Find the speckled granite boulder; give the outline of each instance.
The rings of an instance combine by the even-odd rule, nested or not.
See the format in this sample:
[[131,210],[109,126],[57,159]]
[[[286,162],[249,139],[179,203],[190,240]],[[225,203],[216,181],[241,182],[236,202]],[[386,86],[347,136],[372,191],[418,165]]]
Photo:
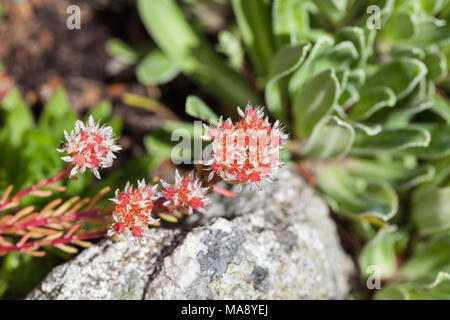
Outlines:
[[334,223],[329,217],[328,209],[322,200],[292,171],[284,170],[278,176],[279,181],[265,186],[262,192],[242,192],[234,199],[218,198],[209,209],[210,214],[190,223],[198,226],[189,231],[155,229],[145,245],[118,243],[106,240],[86,250],[71,261],[54,269],[38,288],[29,295],[27,299],[344,299],[348,296],[350,275],[353,271],[353,265],[341,248]]

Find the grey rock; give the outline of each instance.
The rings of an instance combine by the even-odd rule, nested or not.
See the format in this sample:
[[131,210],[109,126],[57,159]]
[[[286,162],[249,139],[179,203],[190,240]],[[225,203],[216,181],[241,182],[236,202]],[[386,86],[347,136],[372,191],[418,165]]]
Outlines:
[[334,222],[330,218],[327,206],[299,176],[290,170],[282,170],[278,176],[278,181],[263,186],[263,191],[243,191],[234,199],[215,198],[206,215],[188,220],[194,226],[189,232],[172,229],[154,229],[146,244],[115,243],[110,240],[105,240],[84,251],[73,260],[54,269],[38,288],[29,295],[27,299],[345,299],[349,292],[349,281],[354,269],[352,262],[342,250]]

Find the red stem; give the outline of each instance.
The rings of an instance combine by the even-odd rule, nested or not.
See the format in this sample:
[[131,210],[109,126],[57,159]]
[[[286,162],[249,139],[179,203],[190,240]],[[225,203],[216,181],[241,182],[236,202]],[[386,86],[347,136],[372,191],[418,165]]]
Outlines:
[[21,246],[0,246],[0,252],[19,251],[23,251],[29,248],[35,247],[39,248],[42,246],[52,246],[60,244],[65,244],[74,242],[80,240],[84,240],[98,238],[102,237],[106,235],[106,231],[100,231],[98,232],[87,233],[80,235],[75,235],[65,238],[61,238],[53,240],[49,243],[45,243],[45,241],[39,240],[25,243]]
[[215,185],[212,186],[212,190],[216,193],[226,197],[233,198],[237,197],[236,196],[233,192],[222,188],[215,184]]
[[[13,228],[17,231],[22,230],[32,227],[38,227],[48,225],[48,224],[60,221],[61,219],[54,218],[50,217],[51,218],[46,218],[38,217],[38,218],[18,225]],[[70,222],[76,221],[80,219],[85,217],[90,218],[94,218],[100,216],[102,213],[98,210],[89,210],[87,211],[74,213],[69,217],[63,220]],[[2,230],[10,228],[14,226],[14,223],[6,224],[7,225],[0,226],[0,235]],[[63,218],[63,216],[60,217]]]
[[51,178],[40,181],[34,185],[30,187],[23,190],[14,196],[2,202],[0,202],[0,211],[9,204],[14,201],[18,202],[21,198],[30,194],[35,191],[52,184],[61,181],[65,179],[69,176],[71,168],[67,166],[67,168],[60,170],[56,175]]

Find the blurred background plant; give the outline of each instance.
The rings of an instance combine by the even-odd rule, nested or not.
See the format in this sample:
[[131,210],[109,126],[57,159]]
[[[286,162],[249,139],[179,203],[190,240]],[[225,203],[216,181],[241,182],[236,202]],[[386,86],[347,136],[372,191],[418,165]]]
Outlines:
[[[106,185],[119,185],[138,171],[161,175],[172,166],[168,161],[175,145],[170,139],[173,129],[184,128],[193,133],[192,121],[195,117],[212,123],[218,114],[235,117],[236,105],[243,106],[250,100],[254,105],[265,105],[273,118],[281,120],[293,137],[283,157],[297,167],[308,182],[323,196],[333,211],[345,247],[360,267],[359,278],[354,283],[354,298],[405,299],[450,298],[450,205],[449,201],[450,127],[450,23],[450,0],[435,0],[167,0],[97,1],[79,1],[88,19],[76,40],[59,44],[79,54],[71,57],[72,69],[81,70],[75,81],[70,69],[57,70],[64,79],[42,78],[38,66],[19,67],[31,63],[34,51],[28,49],[26,59],[17,53],[21,47],[11,40],[8,49],[0,49],[0,56],[31,106],[32,113],[16,89],[3,98],[0,143],[8,156],[0,159],[0,191],[10,185],[27,186],[61,167],[53,146],[61,140],[60,133],[72,124],[76,116],[72,109],[87,114],[96,112],[118,131],[123,126],[125,153],[119,159],[120,167],[91,189],[91,176],[69,183],[66,193],[90,196]],[[13,38],[11,17],[42,11],[47,1],[30,1],[17,13],[10,3],[4,7],[6,28],[0,23],[0,36]],[[72,38],[50,25],[48,35],[26,34],[48,45],[50,33],[54,42]],[[15,284],[10,259],[8,255],[3,261],[0,283]],[[50,256],[42,263],[22,257],[17,266],[47,265],[46,269],[62,260],[52,261]],[[65,65],[66,58],[55,49],[52,60],[43,62],[48,66]],[[63,89],[53,90],[53,97],[49,100],[48,87],[55,87],[55,82],[64,85],[74,106],[71,110]],[[373,283],[379,277],[382,290],[368,290],[367,283]],[[96,34],[96,39],[85,39],[90,32]],[[83,71],[83,61],[92,68]],[[101,95],[112,102],[98,101]],[[26,89],[46,84],[31,91]],[[51,55],[48,51],[36,56]]]

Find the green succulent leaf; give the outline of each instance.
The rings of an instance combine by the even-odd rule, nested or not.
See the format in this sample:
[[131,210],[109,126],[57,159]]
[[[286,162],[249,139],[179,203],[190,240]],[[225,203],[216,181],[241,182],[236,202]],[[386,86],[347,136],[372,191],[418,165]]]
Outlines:
[[337,32],[337,38],[342,41],[346,40],[351,41],[354,45],[358,53],[358,59],[354,67],[359,67],[363,66],[366,62],[369,54],[366,44],[366,40],[363,28],[357,27],[344,27]]
[[368,118],[372,115],[377,111],[385,107],[393,107],[396,102],[396,97],[394,92],[390,88],[386,87],[376,87],[361,93],[360,99],[353,105],[348,114],[349,118],[355,120],[364,120]]
[[440,81],[446,78],[448,71],[447,62],[445,57],[443,53],[439,52],[431,52],[426,55],[424,62],[428,70],[427,78],[432,81]]
[[291,96],[294,97],[296,96],[303,85],[308,79],[308,78],[313,76],[317,73],[313,73],[312,67],[320,55],[328,49],[334,44],[334,40],[328,36],[323,36],[316,40],[314,45],[311,49],[307,57],[301,67],[294,74],[289,81],[289,91]]
[[319,122],[313,130],[311,135],[305,147],[302,152],[303,156],[314,159],[322,159],[339,158],[347,154],[351,147],[354,139],[354,130],[351,125],[334,116],[326,116]]
[[378,274],[382,280],[388,279],[395,275],[398,268],[396,246],[397,242],[402,238],[402,234],[398,230],[396,226],[388,226],[380,229],[374,238],[365,244],[359,256],[359,263],[363,278],[365,278],[371,275],[371,267],[374,266],[378,268]]
[[297,70],[303,62],[310,48],[309,44],[300,45],[286,46],[282,47],[277,53],[273,60],[270,73],[269,74],[269,80],[266,86],[265,95],[268,109],[276,116],[281,119],[285,118],[287,103],[286,83],[282,80]]
[[136,69],[136,75],[139,82],[145,85],[153,84],[158,85],[164,84],[174,79],[180,72],[179,67],[168,58],[161,50],[155,49],[150,53],[146,56],[143,59],[138,65]]
[[383,224],[379,221],[388,221],[396,214],[398,207],[398,196],[392,187],[386,183],[368,183],[363,179],[350,176],[343,167],[329,165],[319,168],[317,174],[319,187],[326,195],[326,199],[335,212],[347,217],[362,220],[366,220],[378,224]]
[[417,22],[412,14],[407,12],[395,12],[389,20],[387,24],[381,30],[380,36],[383,42],[395,43],[399,41],[406,41],[411,39],[415,37],[418,32],[418,27]]
[[330,113],[337,100],[339,93],[339,83],[336,77],[334,70],[330,69],[324,71],[308,81],[302,88],[294,101],[293,107],[294,127],[294,131],[298,137],[306,138],[311,134],[314,128],[324,116]]
[[216,124],[219,118],[209,107],[205,102],[198,97],[192,95],[187,97],[186,104],[186,113],[191,116],[208,122],[212,124]]
[[413,221],[420,233],[427,234],[449,230],[450,230],[450,187],[446,187],[444,188],[437,188],[429,190],[425,192],[421,192],[413,197],[411,212]]
[[308,2],[301,0],[275,0],[273,4],[273,11],[272,15],[273,23],[273,32],[277,40],[278,44],[284,44],[289,43],[293,44],[303,39],[309,28]]
[[450,233],[445,233],[434,236],[433,235],[429,241],[420,241],[414,244],[411,257],[407,260],[400,270],[399,275],[402,280],[410,281],[430,277],[433,277],[439,274],[439,272],[450,272]]
[[349,1],[345,0],[313,0],[313,3],[317,6],[320,11],[328,20],[334,24],[338,24],[342,20],[343,20],[347,13]]
[[409,151],[413,147],[423,148],[425,150],[430,144],[431,137],[428,130],[421,128],[412,127],[410,128],[386,129],[381,130],[377,135],[369,135],[361,130],[357,130],[356,133],[354,145],[352,149],[352,154],[367,155],[372,155],[378,152],[383,152],[394,151],[408,148]]
[[447,124],[450,124],[450,102],[447,100],[436,94],[433,98],[433,103],[430,109],[433,112],[437,114],[446,121]]
[[430,135],[430,140],[426,148],[420,147],[413,147],[407,148],[401,151],[400,153],[413,154],[423,159],[439,159],[444,157],[450,154],[450,126],[446,125],[424,125],[417,128],[419,129],[426,130]]
[[450,299],[450,274],[448,273],[442,272],[437,275],[435,279],[430,282],[409,282],[398,284],[391,284],[387,286],[380,291],[376,293],[374,298],[378,300],[430,300],[443,299],[447,300]]
[[387,182],[395,186],[401,190],[407,190],[424,182],[429,181],[434,178],[435,170],[433,166],[429,164],[418,165],[414,160],[409,164],[406,158],[404,161],[392,160],[383,160],[356,158],[349,158],[345,163],[345,168],[351,175],[363,178],[369,181],[378,183]]
[[398,100],[406,96],[414,89],[421,79],[425,77],[427,70],[426,66],[419,60],[407,57],[403,57],[381,67],[373,76],[368,78],[366,83],[363,88],[366,89],[377,87],[383,87],[383,86],[391,88],[397,97]]

